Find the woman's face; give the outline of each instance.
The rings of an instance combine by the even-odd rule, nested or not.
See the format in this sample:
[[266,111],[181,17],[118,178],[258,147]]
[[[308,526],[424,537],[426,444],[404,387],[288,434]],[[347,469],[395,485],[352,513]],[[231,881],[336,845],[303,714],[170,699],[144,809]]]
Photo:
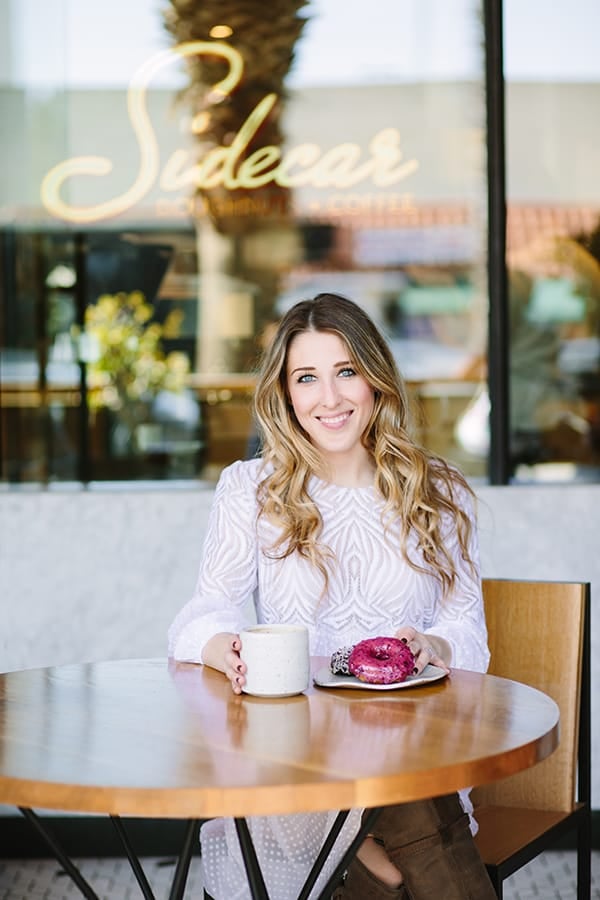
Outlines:
[[335,334],[327,332],[308,331],[297,335],[290,343],[287,361],[287,385],[290,400],[298,422],[308,435],[312,443],[324,456],[332,461],[367,453],[360,440],[370,420],[374,406],[374,391],[364,378],[353,368],[346,344]]

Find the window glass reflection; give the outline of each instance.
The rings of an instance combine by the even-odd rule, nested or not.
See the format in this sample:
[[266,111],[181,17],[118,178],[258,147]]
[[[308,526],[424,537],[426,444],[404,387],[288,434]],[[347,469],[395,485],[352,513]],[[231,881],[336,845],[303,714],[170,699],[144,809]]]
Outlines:
[[[11,54],[0,73],[13,142],[3,170],[11,172],[2,209],[3,393],[3,479],[11,482],[124,479],[214,479],[225,464],[251,451],[253,372],[269,327],[297,299],[326,290],[344,293],[362,303],[385,331],[409,385],[422,441],[475,476],[486,474],[486,444],[467,423],[484,398],[487,297],[485,271],[485,120],[480,3],[466,0],[449,5],[441,0],[381,0],[370,17],[359,2],[280,0],[267,14],[263,4],[165,2],[160,6],[137,0],[117,9],[129,22],[113,40],[99,41],[110,17],[70,2],[48,4],[42,16],[24,19],[29,3],[4,5]],[[61,50],[47,58],[36,52],[50,26]],[[96,48],[110,45],[114,59],[108,67]],[[52,121],[51,139],[32,141]]]
[[[587,0],[547,7],[538,2],[523,4],[508,0],[505,5],[506,32],[508,171],[508,249],[510,328],[510,411],[512,468],[516,480],[597,480],[600,473],[600,244],[600,196],[597,177],[598,117],[590,114],[600,101],[600,67],[591,36],[600,24],[600,8]],[[538,14],[544,13],[544,30],[540,34]]]

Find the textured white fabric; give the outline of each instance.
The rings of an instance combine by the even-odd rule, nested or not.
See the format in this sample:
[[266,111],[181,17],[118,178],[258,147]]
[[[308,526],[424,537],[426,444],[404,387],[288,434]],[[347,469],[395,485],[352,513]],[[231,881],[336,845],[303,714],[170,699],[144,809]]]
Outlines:
[[[460,574],[454,593],[442,601],[439,583],[434,577],[412,570],[400,555],[397,522],[384,531],[381,518],[383,503],[374,488],[344,488],[312,478],[309,493],[319,506],[323,522],[322,542],[330,548],[338,562],[331,568],[328,591],[324,597],[321,573],[295,554],[283,560],[269,558],[267,553],[278,533],[271,524],[257,517],[256,487],[261,477],[261,460],[234,463],[223,472],[216,489],[194,595],[176,617],[169,631],[169,654],[178,660],[200,662],[203,645],[218,632],[237,632],[251,622],[303,623],[308,629],[312,655],[329,655],[338,648],[378,634],[392,634],[403,624],[446,639],[452,648],[452,666],[485,672],[489,658],[480,582],[461,558],[451,520],[445,522],[445,539]],[[290,900],[297,895],[336,813],[250,818],[249,824],[270,896],[277,900]],[[232,821],[220,820],[202,827],[202,850],[206,889],[217,900],[245,900],[250,896]],[[352,811],[337,844],[339,849],[330,862],[332,867],[358,827],[361,810]],[[457,497],[474,522],[469,555],[479,567],[477,532],[470,497],[464,492]],[[409,553],[418,561],[416,540],[409,541]],[[328,874],[324,872],[313,893],[315,897]],[[462,801],[470,809],[466,794]]]

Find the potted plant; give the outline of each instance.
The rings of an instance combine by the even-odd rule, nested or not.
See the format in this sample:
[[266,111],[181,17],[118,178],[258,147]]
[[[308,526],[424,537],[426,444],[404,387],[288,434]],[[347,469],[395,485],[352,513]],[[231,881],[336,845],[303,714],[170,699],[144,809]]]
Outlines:
[[153,320],[154,309],[141,292],[135,291],[130,293],[107,294],[100,296],[97,302],[87,308],[85,316],[85,330],[87,373],[90,409],[95,410],[104,408],[112,412],[111,449],[114,455],[129,455],[140,451],[140,426],[152,423],[153,406],[157,397],[165,392],[174,395],[184,395],[190,366],[188,358],[183,352],[164,352],[162,339],[176,337],[179,333],[182,316],[181,310],[172,310],[162,324]]

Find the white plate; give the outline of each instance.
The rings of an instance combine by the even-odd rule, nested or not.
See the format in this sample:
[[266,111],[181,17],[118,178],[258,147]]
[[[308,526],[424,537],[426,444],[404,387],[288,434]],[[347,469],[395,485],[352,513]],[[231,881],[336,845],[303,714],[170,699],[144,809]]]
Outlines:
[[354,676],[338,675],[333,674],[328,666],[320,668],[313,678],[314,683],[320,687],[337,688],[345,688],[365,690],[386,691],[408,688],[437,681],[444,678],[448,674],[444,669],[428,664],[421,674],[408,676],[404,681],[387,684],[375,684],[362,682]]

